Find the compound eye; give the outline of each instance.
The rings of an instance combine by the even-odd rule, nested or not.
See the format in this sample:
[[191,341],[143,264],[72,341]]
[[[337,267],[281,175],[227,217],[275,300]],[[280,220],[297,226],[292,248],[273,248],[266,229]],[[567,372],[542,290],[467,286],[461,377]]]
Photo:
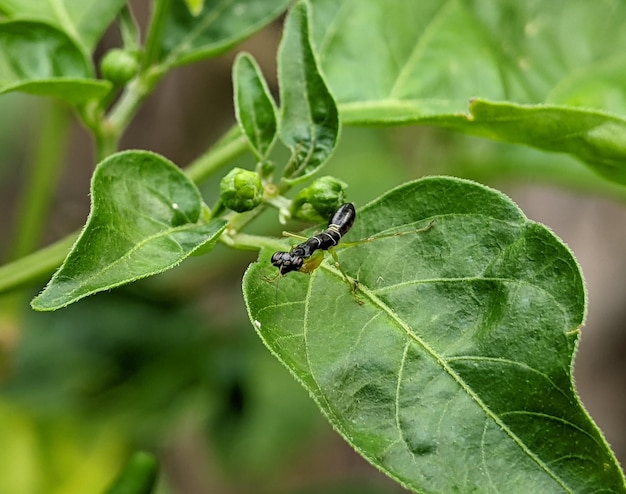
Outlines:
[[275,252],[272,256],[271,258],[271,262],[275,267],[279,267],[289,260],[289,256],[287,252]]
[[282,259],[282,263],[279,267],[281,275],[285,275],[290,272],[300,270],[303,264],[303,259],[299,257],[293,257],[288,254]]

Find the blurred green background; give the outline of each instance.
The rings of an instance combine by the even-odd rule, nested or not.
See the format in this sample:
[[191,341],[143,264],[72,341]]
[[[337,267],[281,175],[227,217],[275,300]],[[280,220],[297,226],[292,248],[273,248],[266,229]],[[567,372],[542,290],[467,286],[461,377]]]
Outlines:
[[[234,251],[220,246],[208,256],[191,258],[170,272],[88,299],[54,313],[33,313],[27,303],[46,281],[0,299],[0,493],[18,494],[102,492],[135,450],[154,452],[162,465],[158,493],[186,494],[231,493],[389,493],[405,491],[357,456],[326,423],[308,396],[261,344],[247,318],[240,287],[241,276],[255,253]],[[584,403],[604,432],[623,465],[626,458],[626,398],[623,392],[626,347],[624,287],[626,231],[618,226],[626,221],[625,191],[602,180],[573,159],[425,127],[387,129],[343,128],[339,148],[323,172],[349,183],[349,198],[360,206],[401,182],[430,174],[447,174],[470,178],[500,188],[513,197],[529,217],[545,223],[569,244],[583,267],[589,293],[589,314],[576,362],[576,382]],[[165,79],[140,112],[123,141],[123,147],[153,150],[183,166],[199,155],[234,123],[230,75],[233,54],[176,70]],[[3,261],[11,259],[24,191],[32,179],[28,168],[41,144],[42,123],[52,115],[62,123],[66,117],[54,102],[13,94],[0,97],[0,255]],[[71,119],[60,130],[64,166],[58,179],[51,180],[52,204],[40,235],[42,247],[83,225],[89,209],[89,181],[93,169],[92,144],[86,131]],[[278,22],[248,40],[241,48],[253,53],[276,92],[274,59],[281,29]],[[283,228],[270,210],[254,225],[253,231],[279,235]],[[201,186],[206,203],[214,203],[222,172]],[[118,42],[113,31],[104,39],[99,54]],[[250,154],[232,164],[250,168],[255,164]]]

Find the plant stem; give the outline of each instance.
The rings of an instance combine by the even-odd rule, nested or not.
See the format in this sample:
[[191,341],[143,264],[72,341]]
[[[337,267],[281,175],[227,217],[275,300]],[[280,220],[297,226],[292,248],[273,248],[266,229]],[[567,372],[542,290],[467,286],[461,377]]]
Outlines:
[[[97,159],[100,161],[117,151],[120,137],[138,110],[140,106],[168,70],[164,65],[159,64],[160,46],[166,19],[170,6],[171,0],[156,0],[148,32],[140,73],[127,85],[118,101],[105,118],[101,118],[94,131],[96,137]],[[132,14],[128,9],[122,19],[126,43],[133,44],[133,23]]]
[[65,107],[54,101],[43,106],[43,113],[37,141],[33,146],[34,151],[30,157],[30,164],[28,174],[28,178],[19,207],[16,223],[16,229],[15,240],[8,256],[9,259],[17,259],[33,251],[40,241],[43,227],[55,189],[55,185],[62,168],[63,156],[66,150],[66,141],[70,120],[70,114]]
[[195,183],[200,183],[220,169],[242,154],[248,149],[248,145],[244,136],[240,134],[238,127],[234,126],[229,132],[204,154],[192,162],[185,170],[186,175]]
[[75,232],[51,245],[11,263],[0,267],[0,293],[6,292],[48,275],[56,268],[67,254],[70,248],[78,236],[80,232]]
[[257,251],[264,247],[269,249],[278,250],[286,248],[285,242],[273,237],[262,236],[242,233],[239,233],[232,236],[223,236],[222,241],[223,243],[231,247],[242,250],[252,250]]

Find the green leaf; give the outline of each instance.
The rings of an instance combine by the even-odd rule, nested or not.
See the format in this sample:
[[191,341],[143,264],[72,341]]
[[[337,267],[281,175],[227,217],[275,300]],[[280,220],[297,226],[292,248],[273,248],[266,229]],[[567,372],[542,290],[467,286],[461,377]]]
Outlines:
[[[266,278],[275,274],[266,250],[244,276],[244,293],[250,317],[262,340],[307,389],[338,432],[369,461],[407,487],[418,492],[626,492],[625,480],[606,442],[579,402],[572,380],[572,361],[585,312],[585,291],[579,267],[567,247],[546,228],[530,220],[504,195],[481,185],[458,179],[433,177],[400,186],[360,210],[348,240],[398,232],[406,233],[335,249],[344,272],[357,281],[359,304],[339,271],[327,261],[310,275],[295,272],[271,283]],[[427,231],[413,232],[432,223]]]
[[0,0],[0,10],[4,11],[9,18],[35,20],[44,22],[56,27],[69,35],[83,46],[86,53],[91,53],[95,48],[97,43],[109,25],[126,2],[125,0],[109,0],[105,1],[97,0]]
[[189,10],[192,15],[196,16],[202,11],[204,4],[204,0],[185,0],[185,4],[186,3]]
[[111,156],[99,164],[93,176],[91,189],[92,209],[85,228],[67,258],[41,294],[32,301],[31,306],[37,310],[56,310],[89,295],[167,270],[175,266],[199,248],[210,250],[225,227],[225,220],[215,219],[205,223],[202,218],[203,203],[196,187],[175,165],[158,155],[142,151],[127,151]]
[[292,151],[292,156],[283,173],[285,179],[290,182],[303,180],[311,175],[323,165],[333,152],[339,134],[339,122],[336,104],[321,75],[312,49],[309,31],[309,12],[308,3],[301,1],[290,10],[285,25],[278,56],[278,73],[280,88],[281,111],[280,138]]
[[233,68],[233,76],[235,111],[238,123],[259,161],[266,159],[273,146],[277,136],[277,124],[276,107],[260,69],[252,56],[248,54],[239,54],[236,59]]
[[187,64],[222,53],[263,27],[280,15],[289,4],[289,0],[277,0],[269,2],[265,0],[244,0],[236,2],[229,0],[221,0],[205,2],[202,11],[196,15],[191,14],[187,5],[181,0],[173,0],[169,10],[161,43],[161,51],[160,58],[166,66]]
[[44,23],[27,21],[8,21],[0,23],[0,94],[15,91],[19,91],[42,96],[54,96],[76,105],[102,97],[107,94],[111,86],[108,82],[94,80],[91,66],[75,43],[64,33]]
[[158,464],[156,460],[152,455],[142,452],[138,452],[133,455],[124,469],[116,479],[112,485],[106,490],[106,494],[149,494],[153,491],[156,481],[158,469]]
[[520,105],[505,103],[493,103],[481,100],[475,100],[470,103],[471,125],[464,116],[455,120],[451,119],[441,125],[468,131],[483,136],[516,143],[527,144],[547,151],[566,152],[577,156],[587,163],[592,164],[594,170],[609,179],[626,185],[626,167],[623,162],[626,157],[626,120],[595,111],[544,105]]
[[[511,0],[456,2],[393,0],[384,3],[376,0],[345,1],[315,0],[313,11],[313,33],[325,76],[339,104],[342,121],[349,124],[382,124],[425,123],[444,126],[509,142],[521,142],[539,148],[570,153],[611,179],[626,184],[626,148],[621,137],[626,121],[626,60],[622,48],[626,40],[623,21],[626,16],[626,4],[619,2],[590,3],[584,0],[571,0],[566,7],[560,2],[521,2]],[[468,105],[471,99],[480,99],[482,106],[494,102],[490,112],[496,119],[484,121],[478,105]],[[609,130],[596,140],[596,128]],[[511,102],[512,106],[500,105],[495,102]],[[607,168],[617,167],[622,170],[607,172]],[[524,111],[524,118],[517,120],[520,111]],[[588,125],[590,120],[596,121],[591,129]]]

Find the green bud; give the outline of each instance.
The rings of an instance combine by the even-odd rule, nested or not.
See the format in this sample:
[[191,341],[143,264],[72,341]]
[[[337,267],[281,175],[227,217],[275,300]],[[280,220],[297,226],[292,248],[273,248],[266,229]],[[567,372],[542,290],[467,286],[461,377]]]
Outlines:
[[130,52],[119,48],[114,48],[107,52],[102,59],[100,63],[100,70],[103,78],[108,80],[117,85],[123,85],[133,78],[139,72],[139,63],[136,56]]
[[237,212],[243,212],[251,210],[257,206],[262,202],[263,192],[263,188],[260,177],[257,173],[239,168],[233,168],[222,180],[220,184],[220,193],[222,201],[226,207]]
[[309,186],[301,190],[292,201],[291,210],[292,217],[303,221],[320,222],[326,222],[345,201],[345,191],[347,184],[333,177],[326,176],[318,179]]

